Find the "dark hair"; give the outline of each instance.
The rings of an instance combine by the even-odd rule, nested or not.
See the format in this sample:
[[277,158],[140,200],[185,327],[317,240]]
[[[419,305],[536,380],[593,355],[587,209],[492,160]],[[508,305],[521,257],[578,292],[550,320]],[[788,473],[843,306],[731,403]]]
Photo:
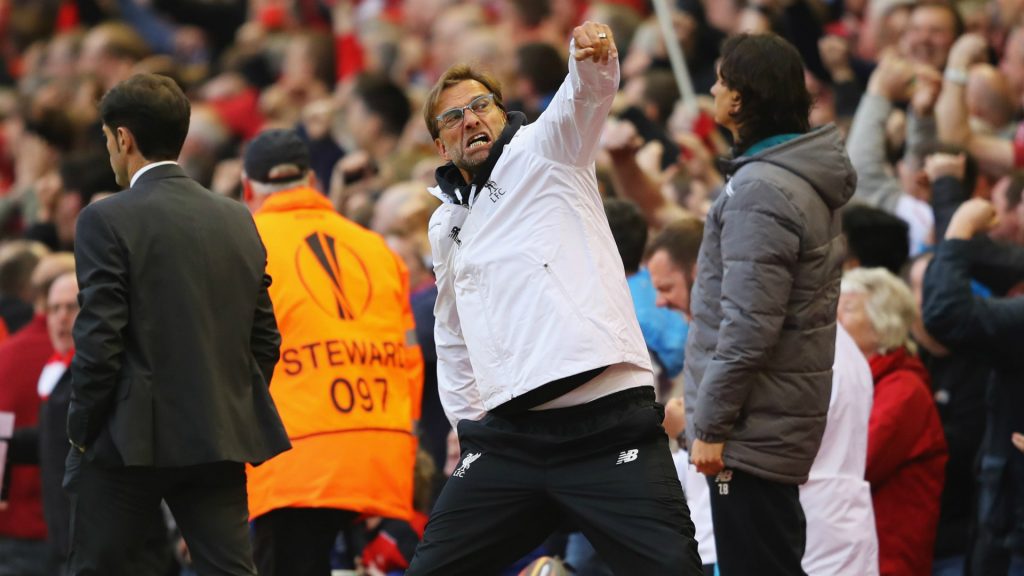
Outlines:
[[604,208],[613,237],[623,263],[626,274],[631,275],[637,272],[642,261],[648,235],[648,226],[642,214],[636,204],[630,201],[618,198],[609,198],[604,200]]
[[653,240],[648,250],[648,257],[659,251],[665,251],[673,263],[685,274],[689,274],[689,271],[697,261],[704,232],[704,223],[698,218],[691,216],[687,216],[667,224]]
[[680,97],[680,93],[673,72],[662,69],[650,69],[645,74],[643,97],[644,103],[653,104],[657,110],[657,122],[664,127],[671,116]]
[[355,94],[364,104],[370,112],[380,118],[384,129],[388,133],[395,136],[401,135],[405,128],[412,113],[410,101],[403,89],[384,75],[373,73],[369,73],[359,76],[355,86]]
[[40,256],[32,247],[30,243],[25,243],[25,245],[0,263],[0,295],[19,298],[30,285],[33,272],[40,260]]
[[861,204],[853,204],[844,209],[842,215],[842,225],[847,240],[848,254],[858,259],[861,267],[869,268],[882,267],[896,275],[900,274],[908,259],[909,247],[909,238],[908,225],[901,219],[880,209]]
[[113,87],[102,99],[99,106],[102,123],[112,131],[122,127],[131,132],[142,156],[148,160],[176,160],[188,132],[190,116],[190,103],[178,85],[169,77],[152,74],[137,74]]
[[55,109],[44,109],[33,117],[29,117],[26,121],[25,127],[27,131],[37,135],[52,147],[62,152],[68,152],[74,147],[76,132],[72,119],[66,111]]
[[525,25],[531,28],[537,27],[546,19],[550,17],[551,13],[551,4],[550,0],[513,0],[512,4]]
[[80,196],[83,206],[88,205],[95,194],[103,192],[115,192],[120,189],[105,152],[100,150],[90,150],[71,153],[61,159],[59,169],[65,193],[75,193]]
[[423,116],[431,137],[435,139],[439,137],[440,132],[436,119],[438,113],[435,109],[442,93],[446,89],[465,81],[477,81],[490,91],[494,96],[495,104],[504,111],[504,104],[502,98],[500,82],[485,72],[480,71],[467,64],[457,64],[450,67],[434,85],[428,95],[423,108]]
[[737,155],[760,140],[778,134],[807,132],[809,128],[809,116],[812,100],[805,84],[803,61],[798,51],[783,38],[770,34],[740,34],[728,38],[723,46],[719,74],[725,86],[740,93],[740,110],[732,117],[738,128],[738,140],[735,144]]
[[545,95],[555,93],[564,79],[566,66],[558,50],[548,43],[538,42],[530,42],[520,46],[517,50],[518,75],[529,80],[538,94]]

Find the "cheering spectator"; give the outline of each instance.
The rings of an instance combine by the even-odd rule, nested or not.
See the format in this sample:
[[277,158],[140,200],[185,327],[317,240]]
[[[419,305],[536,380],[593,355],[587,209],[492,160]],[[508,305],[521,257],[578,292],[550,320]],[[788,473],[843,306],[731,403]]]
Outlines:
[[896,277],[883,269],[862,269],[852,270],[844,275],[838,313],[839,320],[868,359],[875,385],[874,398],[869,425],[866,476],[871,485],[879,545],[880,574],[885,575],[931,575],[932,559],[947,452],[943,431],[930,393],[928,373],[914,353],[916,348],[908,334],[918,312],[909,289]]

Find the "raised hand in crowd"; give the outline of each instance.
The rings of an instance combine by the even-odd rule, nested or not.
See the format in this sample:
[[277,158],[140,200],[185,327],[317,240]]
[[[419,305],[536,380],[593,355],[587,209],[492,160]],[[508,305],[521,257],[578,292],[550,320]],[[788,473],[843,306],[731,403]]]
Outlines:
[[973,198],[963,203],[953,216],[947,229],[945,239],[955,239],[968,240],[978,233],[987,231],[995,227],[998,223],[998,218],[995,209],[990,201],[980,198]]
[[988,52],[988,45],[984,38],[979,34],[971,33],[962,36],[955,42],[950,51],[947,63],[947,69],[951,69],[959,71],[966,72],[971,65],[983,62],[986,60]]
[[718,186],[722,184],[723,179],[715,164],[715,159],[712,153],[701,139],[696,135],[690,132],[676,133],[674,136],[676,144],[682,149],[683,162],[690,177],[700,180],[711,186]]
[[225,196],[236,197],[239,189],[239,183],[241,179],[243,171],[243,167],[241,159],[235,158],[229,158],[216,163],[211,180],[210,189],[212,191]]
[[682,209],[662,194],[662,187],[670,181],[679,168],[674,164],[663,170],[661,166],[662,146],[660,142],[653,140],[645,144],[633,123],[625,120],[609,119],[606,123],[601,139],[602,149],[608,153],[611,160],[611,171],[613,180],[619,193],[636,203],[650,226],[658,228],[682,215]]
[[927,64],[917,64],[914,68],[914,74],[911,79],[912,84],[910,92],[910,107],[918,117],[926,117],[932,115],[942,87],[942,75],[939,71]]
[[868,93],[880,96],[891,102],[900,102],[909,100],[912,93],[912,87],[916,66],[907,60],[891,54],[883,58],[870,78],[867,89]]
[[958,180],[963,180],[966,166],[966,156],[962,154],[935,153],[928,156],[925,160],[924,170],[930,182],[934,183],[939,179],[943,177],[952,177]]
[[604,150],[613,155],[626,154],[636,154],[639,149],[643,146],[644,142],[633,123],[625,120],[610,119],[606,122],[602,136],[601,143]]
[[587,22],[573,30],[573,38],[576,48],[573,56],[577,62],[590,59],[597,63],[605,64],[611,59],[619,57],[611,28],[604,24],[593,22]]
[[1018,433],[1016,432],[1011,435],[1011,440],[1013,444],[1019,451],[1024,452],[1024,434]]
[[378,185],[377,169],[368,153],[362,150],[356,150],[346,155],[335,164],[330,184],[329,197],[339,213],[353,218],[368,207],[372,208],[372,202],[369,195]]

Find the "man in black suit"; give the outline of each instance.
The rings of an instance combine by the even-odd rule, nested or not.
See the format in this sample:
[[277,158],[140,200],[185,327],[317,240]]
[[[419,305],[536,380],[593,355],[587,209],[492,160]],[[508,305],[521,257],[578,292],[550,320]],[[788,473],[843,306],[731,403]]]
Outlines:
[[190,103],[174,82],[163,76],[141,74],[117,84],[101,99],[100,113],[111,164],[119,185],[129,189],[85,208],[78,220],[75,247],[81,308],[73,329],[76,353],[71,365],[72,391],[67,433],[72,444],[65,479],[72,507],[71,575],[126,575],[125,558],[140,541],[140,529],[163,498],[174,514],[199,574],[255,575],[248,532],[245,462],[260,463],[291,447],[267,387],[279,355],[280,338],[267,289],[272,279],[265,273],[265,252],[249,213],[243,205],[215,195],[187,177],[175,162],[189,127]]

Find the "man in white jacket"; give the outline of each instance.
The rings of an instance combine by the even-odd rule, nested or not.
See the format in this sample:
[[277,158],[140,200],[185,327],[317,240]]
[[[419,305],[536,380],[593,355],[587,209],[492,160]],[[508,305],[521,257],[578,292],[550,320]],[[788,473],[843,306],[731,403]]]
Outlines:
[[462,456],[437,503],[408,575],[492,574],[540,544],[555,528],[566,523],[578,526],[617,574],[702,574],[692,526],[661,424],[664,411],[655,402],[649,357],[634,312],[623,269],[598,193],[594,164],[600,134],[619,82],[617,53],[610,28],[590,21],[573,30],[568,76],[538,121],[525,127],[523,115],[504,111],[499,87],[489,76],[462,64],[448,69],[428,96],[423,115],[445,165],[436,171],[438,186],[430,190],[444,202],[432,217],[429,230],[438,289],[435,332],[440,398],[461,442]]

